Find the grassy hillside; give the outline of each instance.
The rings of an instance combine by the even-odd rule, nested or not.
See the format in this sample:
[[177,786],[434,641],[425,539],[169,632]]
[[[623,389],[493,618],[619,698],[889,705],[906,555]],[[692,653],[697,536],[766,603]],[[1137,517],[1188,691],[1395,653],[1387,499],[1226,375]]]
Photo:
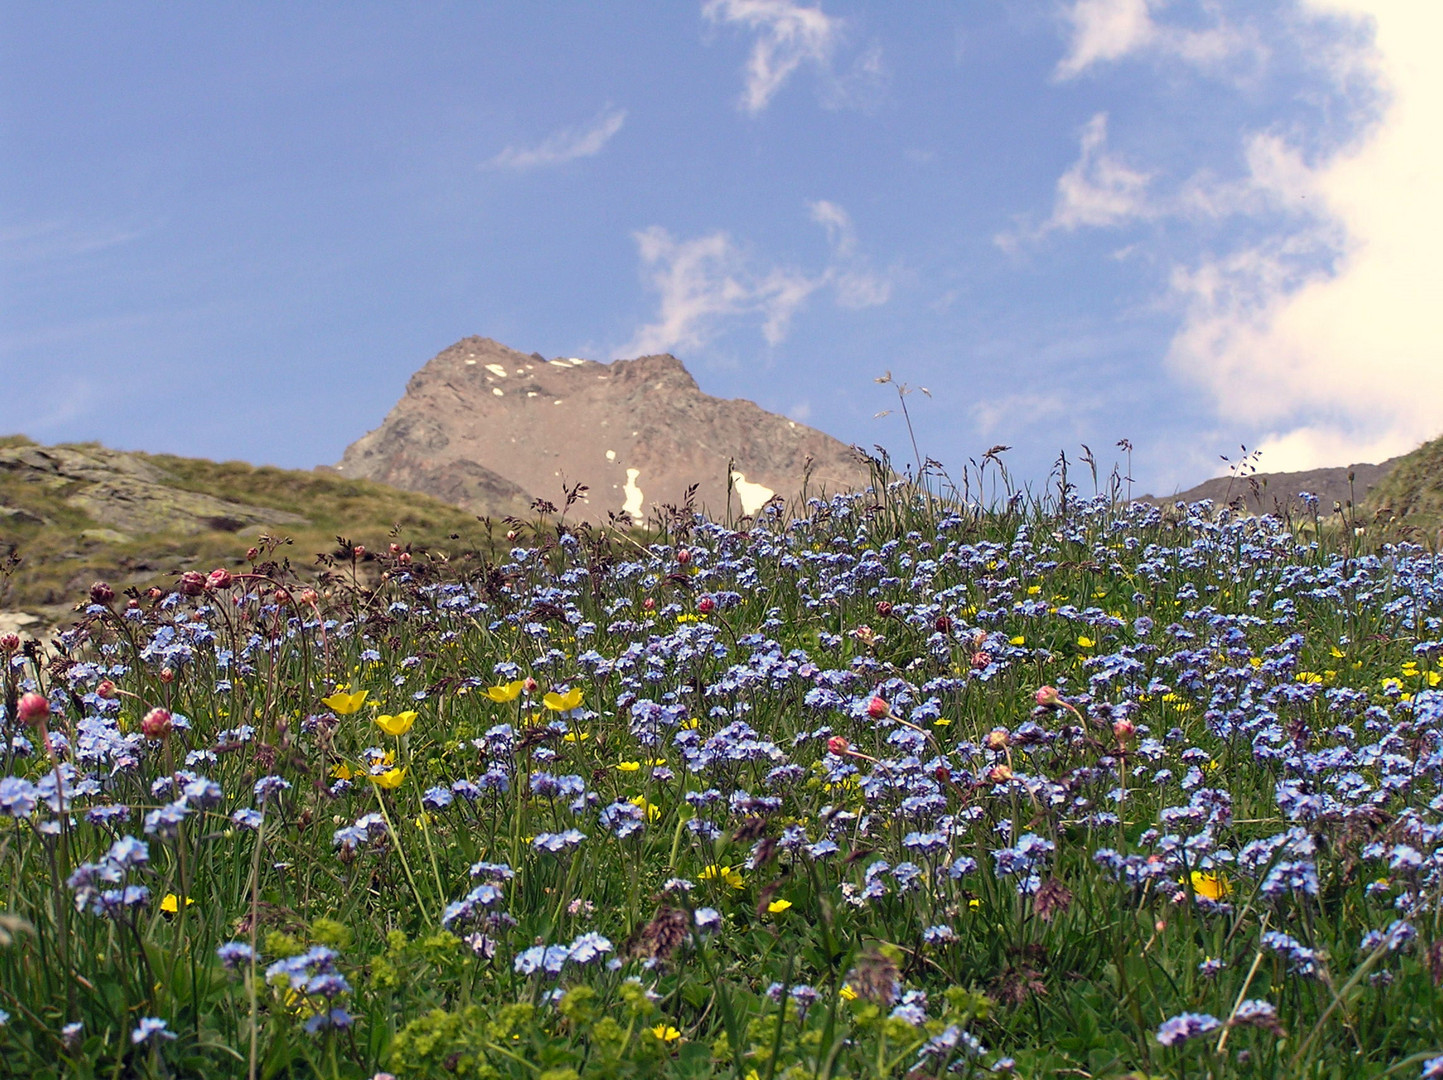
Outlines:
[[1443,436],[1427,443],[1400,459],[1392,471],[1369,492],[1367,503],[1370,512],[1388,509],[1396,519],[1431,536],[1436,536],[1443,523]]
[[[0,607],[33,611],[76,603],[94,579],[107,579],[118,588],[170,583],[176,571],[241,565],[246,551],[264,533],[289,540],[277,553],[300,568],[316,565],[316,553],[334,551],[338,535],[376,551],[392,540],[430,551],[489,547],[487,528],[473,516],[429,497],[331,474],[163,455],[109,451],[95,443],[41,447],[21,435],[0,439],[0,555],[9,558],[9,575],[0,584]],[[68,457],[58,476],[13,458],[28,448]],[[218,500],[235,512],[201,517],[186,513],[196,496]],[[128,515],[122,529],[108,518],[113,510]],[[138,487],[147,497],[143,503],[132,496]]]

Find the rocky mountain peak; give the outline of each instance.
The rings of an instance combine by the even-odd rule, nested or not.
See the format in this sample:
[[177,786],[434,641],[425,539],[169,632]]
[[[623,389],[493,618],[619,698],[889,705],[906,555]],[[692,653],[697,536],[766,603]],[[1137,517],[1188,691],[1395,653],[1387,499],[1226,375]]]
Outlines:
[[850,448],[823,433],[742,400],[724,400],[704,394],[680,360],[668,353],[602,363],[577,357],[546,358],[520,352],[486,337],[469,337],[442,351],[412,376],[404,394],[379,427],[350,446],[337,467],[344,475],[371,479],[436,496],[480,515],[526,514],[534,498],[559,503],[564,486],[586,484],[587,498],[570,516],[599,522],[623,510],[639,523],[662,504],[681,504],[690,485],[698,484],[698,503],[722,514],[728,504],[728,461],[732,462],[730,503],[734,513],[753,513],[773,495],[794,496],[808,483],[812,492],[864,486],[869,476]]

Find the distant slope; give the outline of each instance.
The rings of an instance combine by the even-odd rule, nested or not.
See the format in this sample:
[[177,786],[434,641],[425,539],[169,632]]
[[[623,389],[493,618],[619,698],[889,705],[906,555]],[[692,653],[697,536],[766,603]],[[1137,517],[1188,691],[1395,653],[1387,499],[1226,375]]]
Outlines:
[[1307,492],[1317,497],[1322,514],[1331,514],[1335,503],[1345,507],[1355,505],[1361,509],[1365,504],[1365,497],[1404,459],[1395,457],[1379,464],[1361,463],[1343,467],[1324,468],[1294,472],[1259,473],[1249,476],[1213,478],[1173,496],[1143,496],[1144,500],[1168,506],[1178,501],[1189,503],[1209,499],[1218,505],[1234,505],[1249,513],[1312,516],[1299,497],[1300,493]]
[[1390,473],[1369,492],[1367,506],[1372,513],[1388,516],[1419,529],[1436,530],[1443,526],[1443,436],[1397,459],[1397,463]]
[[485,534],[474,516],[431,498],[364,481],[346,479],[328,470],[312,472],[113,450],[94,444],[41,446],[22,436],[0,438],[0,558],[13,551],[22,560],[7,580],[0,580],[0,608],[34,610],[82,601],[92,580],[107,579],[117,588],[171,583],[177,570],[240,566],[245,551],[264,532],[294,541],[279,551],[299,568],[314,566],[315,554],[335,549],[337,534],[375,550],[385,548],[392,526],[401,525],[398,541],[432,549],[449,547],[452,533],[470,545],[484,546]]

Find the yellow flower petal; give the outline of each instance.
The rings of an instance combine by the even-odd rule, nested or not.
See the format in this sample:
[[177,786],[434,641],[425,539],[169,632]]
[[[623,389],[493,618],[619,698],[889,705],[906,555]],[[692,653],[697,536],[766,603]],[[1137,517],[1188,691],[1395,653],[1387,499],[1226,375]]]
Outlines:
[[622,761],[617,764],[616,768],[621,771],[628,772],[638,772],[641,767],[640,763],[636,761]]
[[1231,887],[1221,875],[1205,873],[1201,871],[1192,871],[1190,876],[1193,889],[1195,893],[1216,902],[1231,893]]
[[524,680],[516,680],[508,683],[487,688],[485,692],[490,699],[499,703],[508,703],[519,697],[524,688]]
[[370,692],[364,689],[353,693],[339,691],[327,697],[321,699],[321,703],[339,715],[344,716],[353,714],[359,710]]
[[778,914],[784,912],[793,906],[791,901],[784,899],[778,899],[768,904],[768,911],[773,914]]
[[543,704],[549,710],[559,712],[568,712],[580,706],[583,696],[583,690],[578,687],[573,687],[564,694],[559,694],[553,691],[545,694],[543,698]]
[[664,1023],[661,1023],[649,1029],[650,1034],[662,1042],[673,1042],[681,1039],[681,1034],[679,1030]]
[[372,781],[382,788],[391,789],[399,787],[405,776],[405,769],[393,767],[379,774],[375,774],[370,777]]
[[[175,893],[165,895],[161,901],[160,907],[162,911],[168,914],[176,914],[179,909],[179,898]],[[187,907],[191,906],[196,902],[190,898],[186,898],[185,903]]]
[[415,711],[408,710],[395,715],[385,714],[376,717],[375,722],[384,732],[392,736],[399,737],[409,731],[415,720],[417,715]]

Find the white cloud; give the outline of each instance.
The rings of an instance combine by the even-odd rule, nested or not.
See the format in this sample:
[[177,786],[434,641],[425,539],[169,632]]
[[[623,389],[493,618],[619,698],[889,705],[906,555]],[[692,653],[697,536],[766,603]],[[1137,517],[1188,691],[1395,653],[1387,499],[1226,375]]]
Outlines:
[[[1255,138],[1249,145],[1252,189],[1281,206],[1307,201],[1310,216],[1299,229],[1174,272],[1173,289],[1186,314],[1169,352],[1170,363],[1212,392],[1221,414],[1269,433],[1260,443],[1267,469],[1293,469],[1387,457],[1443,432],[1443,343],[1434,313],[1443,288],[1443,207],[1436,194],[1443,182],[1443,73],[1433,53],[1443,30],[1443,7],[1400,0],[1309,0],[1314,11],[1373,19],[1375,75],[1391,93],[1391,105],[1363,141],[1311,166],[1279,139]],[[1339,63],[1338,78],[1349,77],[1357,56]]]
[[688,240],[678,240],[658,225],[635,234],[647,284],[661,295],[656,321],[641,327],[623,352],[634,356],[678,349],[698,349],[710,338],[721,320],[740,316],[761,317],[764,336],[770,345],[783,339],[794,311],[823,283],[794,270],[775,268],[761,273],[753,269],[747,256],[724,231]]
[[1053,423],[1061,421],[1077,412],[1076,402],[1070,402],[1059,392],[1006,395],[978,401],[968,407],[978,439],[984,440],[1015,431],[1025,425],[1036,426],[1044,422]]
[[1198,30],[1158,23],[1152,13],[1165,7],[1169,0],[1075,0],[1063,17],[1071,25],[1067,52],[1053,73],[1058,80],[1071,79],[1094,65],[1118,61],[1130,55],[1149,53],[1158,57],[1181,60],[1202,68],[1216,68],[1225,62],[1248,52],[1261,56],[1264,51],[1254,36],[1230,25],[1214,4],[1204,3],[1204,13],[1210,17],[1210,25]]
[[838,307],[857,309],[885,304],[891,295],[891,280],[870,271],[865,259],[855,254],[856,235],[849,215],[840,205],[823,200],[807,204],[812,219],[826,228],[833,255],[826,266],[816,274],[785,266],[764,267],[722,230],[688,240],[677,239],[659,225],[635,233],[645,283],[660,295],[656,319],[641,327],[621,351],[629,356],[702,347],[730,320],[758,322],[764,339],[773,347],[786,338],[792,318],[815,293],[831,287]]
[[843,207],[826,199],[808,203],[810,215],[813,221],[820,225],[826,230],[829,242],[839,255],[848,255],[854,250],[856,241],[855,231],[850,216]]
[[1070,231],[1082,226],[1098,227],[1115,225],[1150,214],[1146,191],[1151,176],[1130,168],[1106,150],[1107,113],[1097,113],[1083,129],[1079,159],[1058,179],[1056,200],[1049,226]]
[[488,167],[522,170],[551,166],[598,154],[621,129],[627,116],[627,110],[606,106],[589,125],[563,129],[553,134],[537,145],[529,148],[507,147],[487,163]]
[[858,58],[848,79],[839,78],[833,71],[833,59],[844,34],[844,20],[825,14],[819,6],[805,6],[790,0],[704,0],[702,14],[710,23],[740,26],[756,35],[746,64],[745,87],[739,103],[743,110],[754,115],[761,113],[790,78],[804,64],[814,67],[823,78],[825,102],[832,105],[852,104],[866,97],[860,91],[885,76],[879,48],[875,45]]
[[997,235],[994,241],[1005,250],[1014,251],[1023,240],[1036,241],[1055,229],[1070,232],[1082,227],[1113,227],[1135,220],[1157,216],[1161,209],[1149,198],[1148,187],[1153,175],[1132,168],[1107,151],[1107,113],[1101,112],[1094,115],[1085,126],[1081,136],[1079,158],[1058,178],[1053,210],[1048,220],[1036,227]]
[[1064,79],[1073,77],[1094,63],[1112,61],[1139,49],[1156,38],[1157,28],[1150,15],[1148,0],[1077,0],[1064,16],[1073,25],[1068,52],[1056,69],[1056,77]]

